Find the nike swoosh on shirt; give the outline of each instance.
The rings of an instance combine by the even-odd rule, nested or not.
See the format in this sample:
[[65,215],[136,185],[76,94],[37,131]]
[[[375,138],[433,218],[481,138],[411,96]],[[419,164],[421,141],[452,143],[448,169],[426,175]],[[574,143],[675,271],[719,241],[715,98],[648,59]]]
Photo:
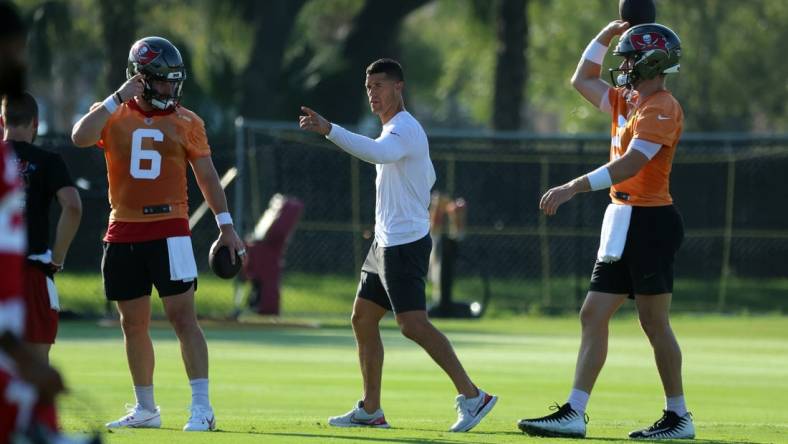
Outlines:
[[667,120],[671,119],[671,117],[660,115],[658,115],[657,118],[659,120]]
[[389,134],[393,135],[400,136],[399,134],[393,131],[392,130]]

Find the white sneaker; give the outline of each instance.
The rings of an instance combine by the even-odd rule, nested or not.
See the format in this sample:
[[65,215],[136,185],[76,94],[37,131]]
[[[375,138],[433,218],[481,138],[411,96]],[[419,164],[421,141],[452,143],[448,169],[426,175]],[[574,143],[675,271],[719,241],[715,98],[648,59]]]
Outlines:
[[216,428],[216,423],[214,413],[211,407],[193,406],[191,410],[190,418],[183,428],[183,431],[193,431],[197,432],[206,431],[214,431]]
[[451,432],[465,432],[470,430],[474,427],[490,412],[497,402],[498,397],[489,394],[478,388],[479,395],[477,397],[468,399],[463,395],[456,396],[456,407],[458,414],[458,419],[449,430]]
[[554,413],[543,417],[531,419],[523,419],[518,422],[518,426],[520,430],[532,436],[584,438],[586,434],[586,419],[584,415],[574,410],[568,402],[561,406],[556,405],[550,408],[557,411]]
[[106,427],[110,429],[115,428],[122,428],[126,427],[131,428],[161,428],[160,410],[158,406],[153,412],[143,408],[139,405],[134,405],[126,404],[127,414],[119,419],[115,421],[107,423]]
[[355,407],[344,415],[328,418],[328,425],[336,427],[361,427],[384,428],[390,428],[381,409],[380,408],[372,414],[367,413],[363,408],[363,401],[360,400]]

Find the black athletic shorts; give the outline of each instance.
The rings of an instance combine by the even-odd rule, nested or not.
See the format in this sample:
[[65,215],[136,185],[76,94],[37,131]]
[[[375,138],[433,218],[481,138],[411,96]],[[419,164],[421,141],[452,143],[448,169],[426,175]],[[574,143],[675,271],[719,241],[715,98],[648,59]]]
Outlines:
[[674,205],[655,207],[633,207],[631,219],[624,250],[621,260],[611,263],[596,262],[591,278],[590,291],[619,294],[628,294],[631,299],[636,295],[653,295],[673,292],[673,266],[675,254],[683,241],[684,231],[682,217]]
[[102,270],[105,295],[108,300],[115,301],[122,301],[134,299],[152,294],[152,287],[155,286],[160,297],[170,296],[185,293],[194,286],[195,291],[197,287],[197,279],[188,282],[171,280],[168,245],[166,238],[152,241],[129,243],[104,243],[104,252],[102,260]]
[[409,311],[426,310],[426,295],[425,288],[432,242],[429,234],[419,240],[406,244],[388,247],[380,247],[374,240],[362,268],[361,277],[357,292],[357,297],[371,301],[395,313],[401,313]]

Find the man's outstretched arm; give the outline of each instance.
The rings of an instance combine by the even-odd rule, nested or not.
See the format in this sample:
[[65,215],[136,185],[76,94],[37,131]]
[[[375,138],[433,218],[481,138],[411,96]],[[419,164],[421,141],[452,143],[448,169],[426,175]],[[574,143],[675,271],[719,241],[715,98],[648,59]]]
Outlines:
[[392,132],[385,134],[377,140],[351,132],[338,125],[329,122],[319,114],[307,107],[301,107],[305,115],[300,116],[299,124],[302,129],[323,135],[345,151],[364,161],[374,164],[384,164],[396,162],[408,154],[407,147],[402,135]]

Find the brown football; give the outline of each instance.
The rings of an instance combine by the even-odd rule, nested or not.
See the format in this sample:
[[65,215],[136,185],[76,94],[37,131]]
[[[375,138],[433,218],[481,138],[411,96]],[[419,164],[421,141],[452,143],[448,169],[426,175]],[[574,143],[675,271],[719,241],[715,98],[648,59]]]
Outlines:
[[241,258],[236,255],[235,264],[231,264],[231,256],[229,248],[226,246],[222,246],[215,250],[215,254],[209,254],[209,265],[213,272],[219,277],[225,279],[230,279],[236,276],[241,268],[242,262]]

